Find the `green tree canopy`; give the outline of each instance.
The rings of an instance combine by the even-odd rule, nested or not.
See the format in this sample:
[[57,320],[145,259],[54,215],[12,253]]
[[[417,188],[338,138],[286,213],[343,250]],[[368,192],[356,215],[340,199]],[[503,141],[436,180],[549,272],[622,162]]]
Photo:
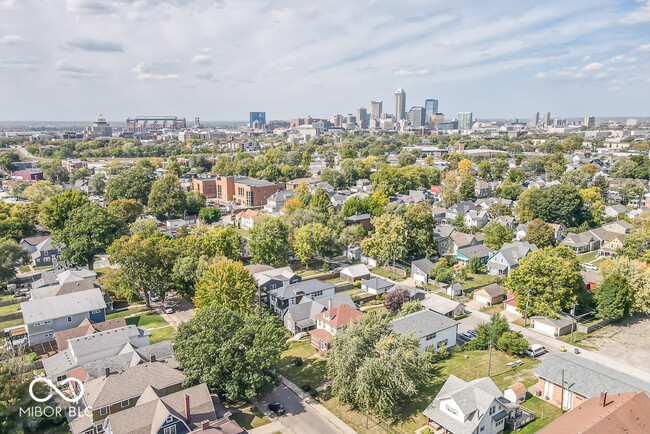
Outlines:
[[9,238],[0,238],[0,285],[3,285],[11,281],[15,276],[18,268],[29,261],[29,256],[26,249],[25,249],[14,240]]
[[198,214],[198,219],[204,222],[210,224],[219,221],[221,217],[221,212],[217,207],[211,206],[201,208]]
[[377,259],[377,262],[381,264],[388,264],[390,261],[403,259],[407,253],[406,238],[406,224],[403,218],[390,214],[384,214],[384,215],[374,218],[371,221],[375,229],[371,236],[363,240],[360,247],[366,255]]
[[124,170],[115,177],[111,178],[107,183],[105,189],[105,200],[109,203],[118,199],[134,199],[146,205],[155,177],[152,169],[141,166],[137,166],[132,168]]
[[110,203],[107,208],[110,213],[128,223],[132,223],[142,214],[143,210],[143,205],[135,199],[119,199]]
[[184,193],[177,177],[171,174],[167,174],[162,178],[155,181],[152,185],[148,200],[148,211],[160,220],[182,216],[187,206],[185,193]]
[[529,223],[524,240],[529,242],[540,248],[555,246],[556,241],[554,229],[542,220],[538,218]]
[[632,314],[635,303],[633,290],[625,277],[617,273],[609,275],[595,291],[595,299],[597,306],[597,311],[596,315],[598,318],[614,320],[630,316]]
[[528,189],[521,194],[517,211],[518,219],[523,222],[529,221],[538,218],[546,222],[559,224],[563,224],[568,227],[576,227],[585,221],[585,214],[583,204],[583,199],[576,187],[563,184],[558,184],[549,187]]
[[40,212],[39,219],[42,224],[52,231],[63,229],[72,211],[77,209],[90,203],[88,199],[80,190],[75,189],[71,189],[59,194],[55,195],[49,198],[43,205]]
[[497,222],[490,222],[484,227],[483,231],[485,238],[485,244],[489,247],[495,250],[499,250],[503,244],[511,241],[513,237],[512,232],[508,227]]
[[262,263],[273,266],[285,264],[289,257],[290,246],[289,241],[289,227],[282,219],[271,217],[264,217],[257,220],[253,228],[249,231],[248,248],[251,254],[253,263]]
[[223,259],[209,265],[196,285],[195,294],[193,301],[197,308],[201,308],[213,304],[217,304],[232,310],[244,312],[250,311],[253,307],[255,290],[257,285],[255,280],[248,270],[244,268],[242,263],[233,261],[229,259]]

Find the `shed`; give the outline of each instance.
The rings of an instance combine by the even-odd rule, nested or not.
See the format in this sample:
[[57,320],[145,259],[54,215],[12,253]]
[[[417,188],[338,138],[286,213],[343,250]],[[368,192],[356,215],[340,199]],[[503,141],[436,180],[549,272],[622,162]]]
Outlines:
[[446,290],[447,295],[454,297],[454,296],[458,296],[462,295],[463,289],[462,285],[460,283],[456,282],[447,287]]
[[495,283],[493,283],[477,290],[474,293],[474,299],[479,302],[488,305],[492,305],[497,304],[505,300],[505,293],[499,285]]
[[573,318],[568,315],[558,311],[558,318],[553,318],[542,316],[535,316],[531,317],[531,328],[544,334],[554,337],[565,335],[571,332],[571,329],[574,324]]
[[527,387],[521,382],[515,382],[504,390],[504,397],[510,401],[518,404],[526,400]]
[[340,271],[340,278],[348,283],[352,283],[356,281],[362,280],[366,280],[370,278],[370,272],[367,267],[363,264],[355,264],[345,268]]

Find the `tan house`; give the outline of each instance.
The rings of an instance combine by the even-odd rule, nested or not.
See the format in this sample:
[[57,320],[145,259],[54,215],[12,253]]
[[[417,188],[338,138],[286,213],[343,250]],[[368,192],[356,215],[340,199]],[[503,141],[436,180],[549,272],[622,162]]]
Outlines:
[[474,291],[473,295],[473,299],[488,306],[500,303],[505,301],[506,295],[502,288],[496,283],[494,283]]

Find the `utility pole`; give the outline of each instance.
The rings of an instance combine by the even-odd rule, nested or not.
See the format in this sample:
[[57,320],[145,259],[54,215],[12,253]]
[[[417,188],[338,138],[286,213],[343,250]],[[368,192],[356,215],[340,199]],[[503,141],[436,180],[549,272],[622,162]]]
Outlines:
[[571,333],[571,337],[570,342],[573,343],[574,341],[574,337],[575,319],[575,309],[577,305],[577,303],[574,303],[574,305],[571,311],[572,322]]
[[561,379],[562,377],[561,388],[561,403],[560,401],[561,414],[564,410],[563,407],[564,389],[564,377],[565,371],[566,370],[562,369],[562,374]]
[[490,377],[491,365],[492,344],[492,339],[490,339],[489,344],[489,356],[488,371],[487,376]]
[[525,308],[524,323],[524,328],[528,327],[527,326],[527,321],[529,302],[530,294],[530,290],[528,290],[527,293],[527,299]]

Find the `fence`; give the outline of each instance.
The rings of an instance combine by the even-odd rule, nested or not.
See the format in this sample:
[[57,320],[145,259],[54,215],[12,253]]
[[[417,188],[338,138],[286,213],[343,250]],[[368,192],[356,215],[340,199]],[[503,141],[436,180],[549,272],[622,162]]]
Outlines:
[[389,433],[393,433],[398,434],[399,432],[397,429],[388,423],[371,415],[366,412],[366,429],[370,429],[378,427]]
[[605,319],[588,325],[579,323],[576,324],[576,330],[580,332],[585,333],[587,334],[592,332],[609,324],[610,320]]
[[29,299],[29,297],[15,297],[13,298],[0,301],[0,307],[14,304],[18,304],[22,302],[30,300]]

